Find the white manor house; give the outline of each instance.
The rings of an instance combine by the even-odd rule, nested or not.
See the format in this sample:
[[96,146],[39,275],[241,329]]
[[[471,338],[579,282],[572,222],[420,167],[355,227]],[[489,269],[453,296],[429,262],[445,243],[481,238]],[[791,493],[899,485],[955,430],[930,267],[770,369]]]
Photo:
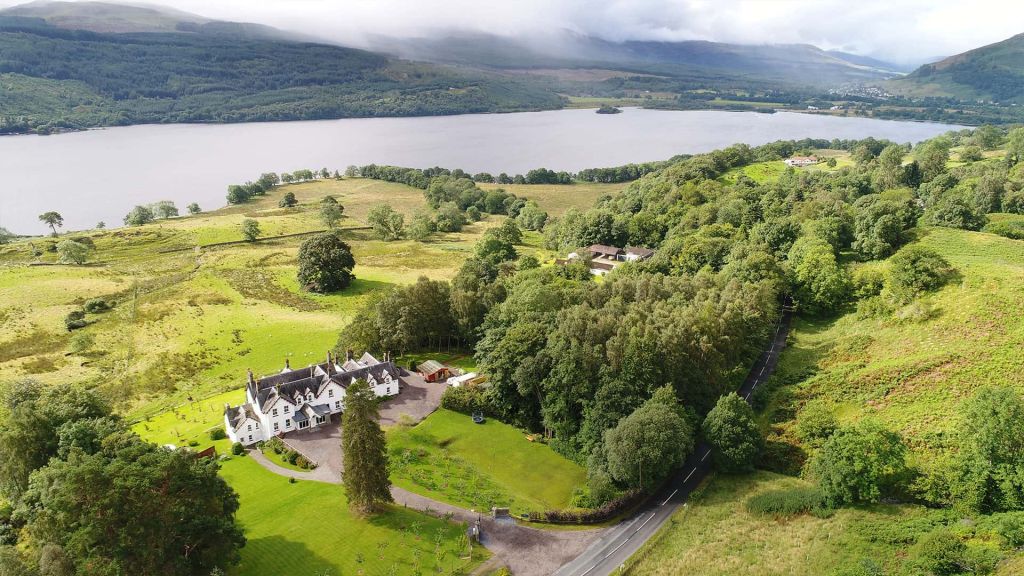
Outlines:
[[382,362],[368,353],[355,360],[349,351],[344,362],[339,364],[340,359],[328,352],[326,363],[292,370],[286,358],[284,369],[280,373],[256,379],[250,369],[246,389],[246,402],[236,408],[226,404],[224,417],[227,435],[234,442],[249,445],[291,432],[314,430],[331,421],[333,416],[343,411],[346,388],[357,380],[365,379],[378,397],[398,395],[400,371],[387,356]]

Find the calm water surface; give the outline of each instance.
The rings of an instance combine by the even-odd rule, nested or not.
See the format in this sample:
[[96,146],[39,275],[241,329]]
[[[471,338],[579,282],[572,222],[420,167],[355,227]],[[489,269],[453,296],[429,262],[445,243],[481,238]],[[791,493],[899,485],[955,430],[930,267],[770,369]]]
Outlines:
[[183,213],[185,204],[196,201],[207,211],[225,205],[226,185],[256,178],[261,172],[327,167],[331,170],[371,163],[420,167],[441,166],[479,172],[519,174],[538,167],[569,171],[665,159],[677,154],[705,152],[739,142],[755,145],[781,139],[882,137],[899,142],[917,142],[959,127],[950,125],[785,113],[770,114],[712,111],[662,111],[627,109],[620,115],[598,115],[591,110],[406,118],[349,119],[324,121],[217,125],[145,125],[48,136],[0,137],[0,225],[18,233],[42,233],[47,229],[36,219],[43,211],[58,210],[65,218],[65,229],[90,228],[101,220],[115,227],[132,206],[167,199],[175,201]]

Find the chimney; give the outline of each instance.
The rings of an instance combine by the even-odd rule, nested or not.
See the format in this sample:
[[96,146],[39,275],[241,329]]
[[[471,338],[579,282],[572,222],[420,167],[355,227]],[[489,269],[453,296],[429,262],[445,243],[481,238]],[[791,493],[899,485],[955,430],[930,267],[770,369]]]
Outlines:
[[248,377],[248,383],[252,384],[253,382],[254,384],[254,376],[252,371],[251,368],[247,369]]
[[286,356],[285,363],[285,368],[289,370],[290,370],[290,363],[288,358]]
[[350,349],[346,351],[346,359],[348,360],[352,360],[353,358],[353,350]]
[[332,359],[331,351],[329,349],[327,352],[327,364],[326,371],[328,376],[331,375],[333,366]]

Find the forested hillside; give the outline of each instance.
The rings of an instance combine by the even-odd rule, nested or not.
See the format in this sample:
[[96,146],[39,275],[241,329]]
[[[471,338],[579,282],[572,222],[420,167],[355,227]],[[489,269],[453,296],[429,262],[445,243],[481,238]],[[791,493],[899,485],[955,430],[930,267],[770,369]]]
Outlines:
[[264,121],[376,116],[399,116],[544,109],[560,107],[561,98],[545,89],[508,79],[490,79],[431,65],[396,61],[374,53],[341,47],[239,35],[236,30],[216,28],[202,31],[108,34],[57,28],[40,19],[0,15],[0,91],[0,133],[143,123]]
[[980,99],[1008,103],[1024,103],[1021,96],[1024,91],[1024,34],[1020,34],[1006,40],[950,57],[935,63],[924,65],[906,77],[890,81],[889,86],[898,93],[915,96],[936,97],[951,97],[969,100]]

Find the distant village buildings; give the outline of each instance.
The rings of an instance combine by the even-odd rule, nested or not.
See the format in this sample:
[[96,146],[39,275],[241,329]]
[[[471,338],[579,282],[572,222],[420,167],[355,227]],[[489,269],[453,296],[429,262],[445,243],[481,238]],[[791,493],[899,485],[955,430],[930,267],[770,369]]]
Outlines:
[[804,167],[814,165],[818,163],[818,158],[814,156],[794,156],[784,160],[784,162],[787,166],[794,167]]
[[594,275],[604,275],[625,262],[633,262],[647,260],[654,255],[656,251],[646,248],[628,246],[624,248],[595,244],[588,247],[579,253],[575,252],[569,254],[566,259],[557,260],[556,263],[563,265],[582,258],[589,258],[590,272]]
[[357,380],[366,380],[377,397],[393,396],[400,392],[400,371],[387,356],[382,362],[368,353],[355,360],[350,351],[343,362],[328,351],[326,362],[293,370],[287,359],[281,372],[268,377],[256,378],[249,370],[246,388],[246,403],[235,407],[226,404],[224,416],[227,435],[231,440],[248,446],[286,433],[314,430],[330,422],[335,415],[343,412],[346,389]]

